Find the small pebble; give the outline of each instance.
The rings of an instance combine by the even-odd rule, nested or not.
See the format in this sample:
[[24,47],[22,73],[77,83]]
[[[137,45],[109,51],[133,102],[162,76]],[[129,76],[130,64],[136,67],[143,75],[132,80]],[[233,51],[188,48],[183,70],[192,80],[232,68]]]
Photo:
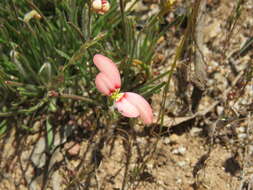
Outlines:
[[136,139],[137,143],[141,144],[145,144],[146,143],[146,139],[143,137],[139,137]]
[[253,145],[250,145],[248,149],[248,153],[249,155],[253,155]]
[[170,138],[165,138],[164,137],[163,142],[165,145],[169,145],[171,142]]
[[172,134],[169,138],[169,139],[171,142],[172,143],[177,143],[179,139],[179,136],[175,134]]
[[146,165],[148,169],[153,169],[154,165],[150,163],[151,164],[148,164]]
[[236,127],[236,132],[239,133],[245,133],[245,127],[238,127],[237,129]]
[[244,139],[247,138],[247,134],[243,133],[239,133],[241,134],[238,134],[238,138],[240,139]]
[[216,110],[218,115],[222,115],[224,110],[224,107],[222,106],[217,106]]
[[73,141],[71,141],[67,143],[66,142],[65,146],[64,146],[67,151],[67,153],[71,156],[77,156],[79,154],[80,150],[80,144]]
[[180,179],[177,179],[176,182],[177,184],[181,184],[182,183],[182,179],[178,178]]
[[197,136],[204,130],[201,128],[193,127],[190,131],[190,135],[193,137]]
[[173,150],[172,151],[173,154],[182,155],[184,155],[186,151],[186,148],[182,146],[179,147]]
[[182,167],[186,166],[186,162],[184,161],[180,161],[176,163],[178,164],[178,166]]

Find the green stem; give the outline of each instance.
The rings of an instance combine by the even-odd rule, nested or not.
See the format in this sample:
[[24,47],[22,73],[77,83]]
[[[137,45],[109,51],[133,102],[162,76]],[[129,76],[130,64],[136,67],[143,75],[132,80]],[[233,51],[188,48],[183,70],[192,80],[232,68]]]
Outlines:
[[97,103],[96,103],[91,99],[87,97],[80,96],[71,94],[59,94],[58,97],[68,99],[79,100],[84,101],[91,104],[98,105]]
[[123,27],[124,36],[126,36],[126,26],[125,17],[124,8],[124,4],[123,0],[120,0],[120,7],[121,15],[122,19]]
[[158,119],[157,124],[160,120],[160,124],[163,125],[165,108],[166,98],[172,77],[173,74],[176,68],[177,62],[182,56],[183,53],[185,49],[188,44],[188,40],[191,39],[192,36],[191,35],[194,30],[195,25],[200,3],[201,0],[196,0],[194,4],[193,5],[193,9],[191,13],[190,17],[188,21],[187,27],[185,31],[184,35],[179,45],[176,50],[176,53],[175,58],[172,65],[169,73],[168,74],[168,79],[163,91],[163,95],[162,100],[161,107],[159,111]]

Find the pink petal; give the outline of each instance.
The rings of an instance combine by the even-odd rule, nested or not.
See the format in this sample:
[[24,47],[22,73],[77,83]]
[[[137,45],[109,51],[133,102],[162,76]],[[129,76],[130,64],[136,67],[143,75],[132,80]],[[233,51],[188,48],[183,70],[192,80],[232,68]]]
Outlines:
[[141,96],[135,93],[130,92],[126,92],[125,94],[124,92],[124,99],[125,99],[131,104],[139,111],[141,119],[142,119],[145,124],[151,124],[153,120],[153,116],[152,109],[149,103]]
[[114,85],[112,81],[103,73],[99,73],[98,76],[99,74],[99,79],[100,77],[103,81],[103,85],[104,85],[110,90],[110,94],[108,95],[111,95],[111,93],[116,91],[117,90]]
[[135,106],[128,102],[128,100],[126,98],[122,97],[121,99],[115,102],[115,105],[120,113],[124,116],[127,117],[137,117],[139,116],[139,112],[137,108]]
[[103,75],[100,75],[103,73],[99,73],[96,77],[95,82],[97,88],[102,94],[107,95],[109,96],[110,94],[111,93],[109,88],[104,79],[103,80]]
[[96,66],[100,71],[101,72],[107,76],[113,83],[116,89],[121,87],[121,83],[120,74],[118,69],[116,65],[113,61],[106,57],[100,54],[96,54],[93,59],[93,61]]

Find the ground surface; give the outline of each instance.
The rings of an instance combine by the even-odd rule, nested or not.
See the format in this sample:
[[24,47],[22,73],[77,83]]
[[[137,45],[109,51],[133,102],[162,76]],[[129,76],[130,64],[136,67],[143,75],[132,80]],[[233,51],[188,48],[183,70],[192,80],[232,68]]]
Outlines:
[[[227,29],[228,17],[235,10],[236,3],[229,0],[219,1],[209,0],[206,15],[206,21],[204,29],[204,42],[202,48],[203,55],[207,64],[208,78],[207,84],[208,90],[201,100],[197,112],[194,114],[188,111],[183,102],[177,95],[177,76],[174,77],[168,94],[167,111],[163,127],[157,125],[146,127],[137,124],[133,130],[127,126],[119,127],[111,125],[103,126],[97,130],[93,130],[91,125],[92,119],[84,121],[80,118],[64,127],[58,128],[55,134],[53,149],[48,150],[40,121],[34,123],[34,133],[27,132],[14,126],[0,141],[1,154],[0,159],[0,189],[6,190],[23,189],[51,189],[55,190],[66,189],[110,189],[117,190],[121,189],[156,190],[191,190],[195,189],[204,190],[208,189],[223,190],[253,190],[253,159],[253,82],[245,80],[245,75],[252,65],[253,52],[252,48],[242,54],[238,54],[246,41],[252,38],[253,24],[253,1],[247,1],[243,6],[243,11],[231,34]],[[168,66],[173,62],[173,56],[180,39],[176,37],[177,31],[171,30],[159,43],[157,57]],[[155,111],[155,118],[158,114],[161,94],[152,97],[152,106]],[[154,72],[158,72],[164,69],[164,65],[154,63]],[[189,82],[185,93],[191,92],[192,88]],[[148,4],[144,6],[155,8],[155,4]],[[182,59],[182,64],[193,64]],[[169,14],[167,20],[173,19],[173,14]]]

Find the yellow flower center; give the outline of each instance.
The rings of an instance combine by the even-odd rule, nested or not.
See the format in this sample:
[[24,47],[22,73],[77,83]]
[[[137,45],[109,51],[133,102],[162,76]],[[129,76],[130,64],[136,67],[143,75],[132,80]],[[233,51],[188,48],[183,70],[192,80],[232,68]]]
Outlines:
[[110,97],[111,97],[112,100],[117,101],[121,99],[124,94],[125,93],[120,93],[120,89],[117,89],[116,91],[112,93]]

